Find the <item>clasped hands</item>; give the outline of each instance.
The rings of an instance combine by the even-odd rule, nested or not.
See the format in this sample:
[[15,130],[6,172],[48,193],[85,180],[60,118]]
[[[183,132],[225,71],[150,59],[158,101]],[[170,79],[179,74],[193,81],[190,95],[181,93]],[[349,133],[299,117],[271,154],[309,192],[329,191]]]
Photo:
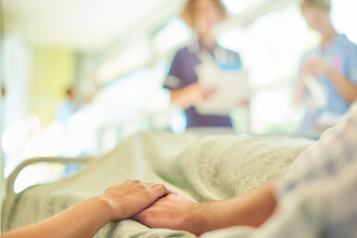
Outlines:
[[110,221],[115,222],[125,219],[130,218],[134,219],[152,228],[164,228],[176,230],[184,230],[196,233],[191,222],[188,222],[188,216],[197,205],[197,203],[185,198],[179,196],[174,192],[170,190],[163,184],[148,183],[137,180],[127,180],[122,183],[117,184],[109,188],[101,195],[97,197],[107,202],[108,206],[108,214],[110,217]]

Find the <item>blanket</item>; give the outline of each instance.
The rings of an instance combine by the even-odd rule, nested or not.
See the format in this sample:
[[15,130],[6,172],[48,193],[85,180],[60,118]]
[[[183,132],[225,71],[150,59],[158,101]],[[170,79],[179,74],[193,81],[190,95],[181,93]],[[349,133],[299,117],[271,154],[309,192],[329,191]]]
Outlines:
[[[149,182],[164,183],[171,189],[177,191],[179,195],[189,198],[198,202],[230,198],[263,185],[279,177],[284,176],[300,153],[313,143],[309,140],[296,138],[279,138],[224,136],[202,137],[192,133],[177,135],[167,132],[145,132],[136,135],[121,143],[114,151],[93,161],[82,170],[73,176],[50,184],[33,186],[20,193],[6,198],[2,213],[2,231],[7,231],[37,222],[54,215],[79,202],[102,193],[107,187],[128,179],[138,179]],[[151,229],[131,219],[127,219],[120,222],[107,224],[94,237],[98,238],[111,237],[119,237],[123,238],[132,237],[144,238],[155,237],[161,238],[172,237],[179,237],[190,238],[195,236],[187,232],[162,229]]]

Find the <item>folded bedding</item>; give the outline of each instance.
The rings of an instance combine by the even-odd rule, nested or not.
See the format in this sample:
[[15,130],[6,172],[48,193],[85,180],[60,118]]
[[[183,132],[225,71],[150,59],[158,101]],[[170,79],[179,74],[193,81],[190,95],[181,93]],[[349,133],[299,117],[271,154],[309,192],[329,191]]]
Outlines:
[[[54,183],[34,186],[29,188],[18,194],[11,195],[5,200],[2,213],[2,231],[7,231],[37,222],[54,215],[79,202],[102,193],[107,187],[128,179],[138,179],[149,182],[164,183],[180,195],[200,202],[210,200],[216,200],[230,198],[261,186],[277,178],[285,175],[295,160],[313,141],[296,138],[267,138],[228,136],[202,137],[192,133],[177,135],[167,132],[149,132],[138,134],[121,143],[113,152],[93,161],[82,170],[73,176]],[[101,229],[94,237],[119,237],[123,238],[130,237],[146,238],[153,237],[163,238],[170,237],[196,237],[188,232],[162,229],[151,229],[131,219],[115,223],[110,223]]]
[[[199,202],[214,200],[227,199],[259,187],[285,175],[299,155],[314,142],[310,140],[301,138],[269,137],[249,137],[227,136],[216,136],[214,137],[203,137],[193,143],[179,155],[174,157],[155,155],[157,156],[148,156],[147,159],[152,169],[162,178],[166,181],[182,189],[188,193]],[[150,134],[144,134],[143,136],[147,142],[154,142],[152,148],[161,143],[155,142]]]

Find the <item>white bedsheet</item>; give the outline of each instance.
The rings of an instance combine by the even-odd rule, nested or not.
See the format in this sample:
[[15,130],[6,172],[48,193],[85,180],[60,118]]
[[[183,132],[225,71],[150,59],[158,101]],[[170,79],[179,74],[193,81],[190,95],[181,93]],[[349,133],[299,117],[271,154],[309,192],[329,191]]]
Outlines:
[[[177,191],[181,195],[199,201],[230,198],[260,186],[286,173],[294,161],[312,142],[309,140],[293,138],[244,138],[233,136],[200,137],[195,134],[189,133],[179,135],[163,132],[165,133],[142,133],[132,137],[119,145],[114,151],[91,163],[84,169],[74,176],[51,184],[35,186],[27,189],[19,194],[6,198],[2,214],[2,230],[6,231],[39,221],[54,215],[84,199],[100,194],[109,186],[127,179],[138,179],[158,183],[164,182],[172,189]],[[98,232],[94,237],[138,237],[142,238],[149,237],[165,238],[170,237],[195,237],[188,232],[159,229],[151,229],[130,219],[116,223],[110,223]]]

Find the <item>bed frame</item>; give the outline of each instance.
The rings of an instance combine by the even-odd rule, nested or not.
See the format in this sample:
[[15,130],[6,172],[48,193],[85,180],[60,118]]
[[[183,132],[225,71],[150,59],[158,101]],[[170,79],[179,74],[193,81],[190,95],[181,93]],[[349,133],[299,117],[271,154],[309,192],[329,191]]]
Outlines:
[[60,163],[64,164],[71,163],[85,164],[94,159],[95,158],[89,157],[70,158],[56,157],[40,157],[38,158],[34,158],[27,160],[23,162],[18,166],[16,168],[9,177],[7,183],[7,192],[6,196],[10,196],[15,194],[14,187],[14,186],[16,179],[21,171],[27,166],[32,164],[41,162],[54,163]]

